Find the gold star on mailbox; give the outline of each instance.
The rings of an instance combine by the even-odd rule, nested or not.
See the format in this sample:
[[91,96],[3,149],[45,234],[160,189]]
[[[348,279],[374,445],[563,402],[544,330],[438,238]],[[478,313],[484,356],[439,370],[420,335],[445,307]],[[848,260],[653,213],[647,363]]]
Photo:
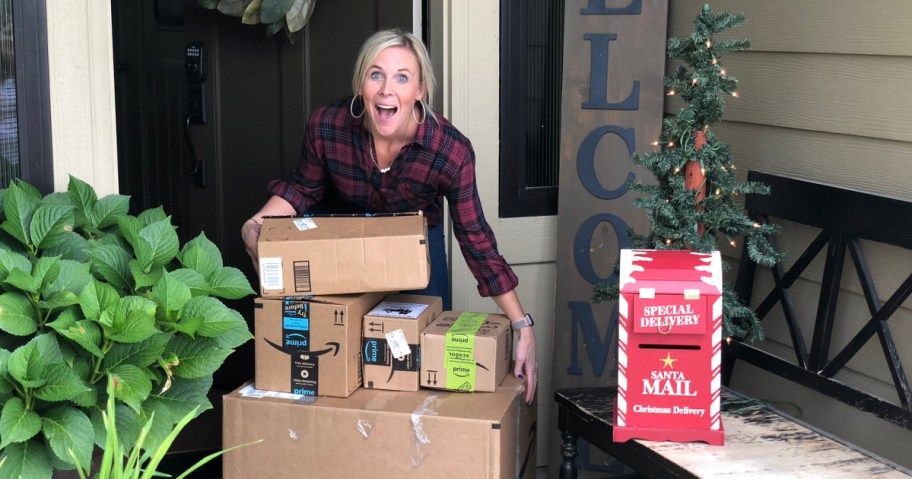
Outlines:
[[660,358],[660,361],[664,362],[663,369],[667,367],[672,367],[673,369],[673,363],[679,359],[674,358],[670,357],[670,351],[665,358]]

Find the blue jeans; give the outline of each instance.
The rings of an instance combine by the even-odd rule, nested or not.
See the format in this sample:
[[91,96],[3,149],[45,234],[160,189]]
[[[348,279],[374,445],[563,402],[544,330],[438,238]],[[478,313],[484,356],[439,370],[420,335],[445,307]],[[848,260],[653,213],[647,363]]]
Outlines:
[[442,298],[444,311],[451,311],[451,298],[449,286],[449,276],[443,229],[442,224],[428,229],[428,242],[431,266],[429,286],[421,290],[403,291],[403,293],[434,296],[438,296]]

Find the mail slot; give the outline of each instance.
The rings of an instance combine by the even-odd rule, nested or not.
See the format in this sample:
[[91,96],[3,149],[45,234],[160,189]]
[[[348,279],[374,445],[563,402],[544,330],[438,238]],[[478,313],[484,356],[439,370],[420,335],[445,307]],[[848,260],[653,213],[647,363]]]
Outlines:
[[651,440],[681,442],[702,441],[716,446],[724,444],[724,432],[720,416],[722,291],[721,258],[719,252],[705,253],[675,250],[646,250],[626,249],[621,251],[619,274],[618,394],[615,412],[614,442],[623,442],[633,438]]

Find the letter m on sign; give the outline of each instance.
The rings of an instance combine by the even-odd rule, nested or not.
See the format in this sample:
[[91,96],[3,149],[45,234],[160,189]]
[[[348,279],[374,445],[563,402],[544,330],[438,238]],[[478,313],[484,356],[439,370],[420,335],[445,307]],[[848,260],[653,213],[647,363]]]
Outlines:
[[569,305],[572,311],[571,326],[572,330],[571,334],[570,363],[567,373],[573,375],[582,375],[582,369],[579,363],[580,342],[582,338],[583,346],[588,353],[589,363],[595,376],[602,376],[609,355],[611,342],[618,323],[618,307],[616,303],[612,308],[607,328],[603,337],[599,333],[592,307],[592,302],[570,301]]

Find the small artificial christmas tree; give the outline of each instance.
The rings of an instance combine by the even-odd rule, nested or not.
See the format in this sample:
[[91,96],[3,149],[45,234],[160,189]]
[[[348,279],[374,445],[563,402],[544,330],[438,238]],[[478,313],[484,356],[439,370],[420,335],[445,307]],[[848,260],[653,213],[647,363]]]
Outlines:
[[[668,39],[667,50],[669,57],[680,59],[684,64],[664,80],[668,95],[680,96],[687,104],[676,115],[664,118],[660,140],[654,143],[660,151],[632,157],[632,161],[648,169],[658,180],[657,184],[630,183],[630,189],[641,194],[633,203],[646,211],[651,230],[645,235],[631,234],[635,248],[705,251],[715,250],[720,240],[736,247],[739,236],[746,242],[749,259],[764,266],[772,266],[781,259],[768,236],[778,231],[778,226],[758,223],[746,216],[740,199],[746,194],[769,194],[769,187],[755,182],[739,182],[733,175],[732,155],[729,147],[714,135],[710,127],[721,119],[725,102],[723,94],[737,97],[737,80],[726,73],[721,62],[721,54],[750,49],[749,39],[714,40],[713,35],[744,23],[744,14],[712,13],[707,3],[694,22],[694,30],[689,37]],[[751,309],[745,306],[727,285],[723,293],[723,336],[758,340],[763,337],[758,319]],[[617,299],[617,285],[596,285],[593,302]]]

